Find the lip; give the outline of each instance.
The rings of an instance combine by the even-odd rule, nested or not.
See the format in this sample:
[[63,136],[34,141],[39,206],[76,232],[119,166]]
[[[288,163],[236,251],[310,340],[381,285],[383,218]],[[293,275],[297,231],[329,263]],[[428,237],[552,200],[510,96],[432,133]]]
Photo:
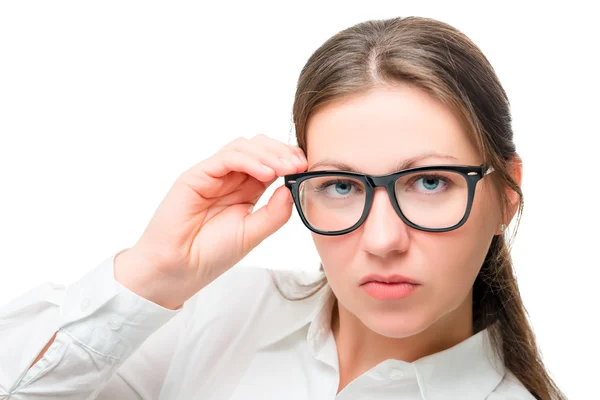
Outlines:
[[415,292],[420,285],[417,285],[405,282],[391,283],[386,283],[375,281],[370,281],[361,286],[361,287],[367,294],[376,299],[381,300],[400,300],[408,297]]
[[406,283],[414,285],[419,285],[419,282],[411,278],[401,275],[397,274],[386,276],[375,274],[370,274],[363,277],[359,282],[361,286],[370,282],[393,283]]

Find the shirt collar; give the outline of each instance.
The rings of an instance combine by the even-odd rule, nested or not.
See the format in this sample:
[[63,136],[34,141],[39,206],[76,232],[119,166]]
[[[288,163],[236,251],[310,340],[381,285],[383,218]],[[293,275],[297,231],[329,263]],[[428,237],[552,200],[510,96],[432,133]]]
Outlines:
[[[488,329],[486,328],[460,343],[448,349],[422,358],[410,363],[401,360],[389,359],[374,367],[379,371],[393,371],[397,369],[410,369],[415,375],[423,398],[429,400],[438,400],[447,399],[449,393],[458,394],[465,400],[486,398],[496,387],[505,376],[505,367],[502,359],[496,355],[491,343]],[[331,317],[336,298],[329,285],[325,284],[315,295],[304,300],[290,301],[280,298],[281,314],[278,313],[278,326],[282,328],[263,336],[263,347],[286,337],[309,324],[309,328],[306,339],[313,356],[331,365],[339,371],[334,339],[331,330]],[[377,380],[388,379],[385,375],[375,375]]]

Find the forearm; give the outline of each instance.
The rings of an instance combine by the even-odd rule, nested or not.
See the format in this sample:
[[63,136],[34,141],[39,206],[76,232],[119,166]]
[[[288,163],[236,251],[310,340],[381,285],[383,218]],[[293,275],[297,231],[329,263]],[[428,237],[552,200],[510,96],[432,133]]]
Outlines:
[[[113,278],[113,260],[109,257],[100,265],[66,288],[55,284],[47,284],[20,297],[0,310],[0,343],[9,344],[0,348],[0,398],[7,394],[12,399],[81,399],[96,395],[104,388],[120,366],[158,329],[174,316],[177,312],[160,307],[128,291]],[[115,377],[112,390],[118,386],[123,399],[138,398]]]

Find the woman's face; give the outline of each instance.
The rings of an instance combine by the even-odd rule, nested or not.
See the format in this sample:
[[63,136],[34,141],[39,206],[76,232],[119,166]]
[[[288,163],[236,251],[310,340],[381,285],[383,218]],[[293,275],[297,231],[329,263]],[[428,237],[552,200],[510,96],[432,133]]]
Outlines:
[[[493,238],[502,223],[497,195],[488,177],[478,182],[470,217],[466,223],[456,230],[441,233],[427,232],[414,229],[405,224],[396,213],[384,188],[375,189],[372,207],[364,224],[353,232],[338,236],[312,235],[330,285],[338,300],[338,304],[373,331],[388,337],[399,338],[410,336],[423,331],[445,316],[452,317],[453,311],[470,307],[470,291]],[[362,173],[377,175],[391,173],[400,162],[409,158],[432,152],[455,158],[427,157],[412,166],[451,164],[478,166],[483,161],[469,140],[460,122],[451,111],[422,90],[408,86],[376,88],[369,92],[326,105],[310,117],[307,129],[307,155],[309,171],[337,169],[326,161],[349,164]],[[397,274],[414,279],[420,284],[407,298],[390,300],[379,300],[369,295],[358,282],[368,274],[392,275]]]

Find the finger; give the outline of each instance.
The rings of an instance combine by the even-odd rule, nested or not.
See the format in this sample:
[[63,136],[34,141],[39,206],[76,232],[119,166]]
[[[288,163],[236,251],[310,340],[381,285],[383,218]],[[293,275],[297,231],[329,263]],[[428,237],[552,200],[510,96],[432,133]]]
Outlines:
[[256,141],[240,140],[230,145],[225,151],[229,151],[233,150],[250,154],[259,159],[261,163],[265,164],[274,170],[278,176],[299,172],[300,168],[298,161],[294,161],[292,153],[286,149],[279,148],[268,143]]
[[288,200],[292,198],[289,190],[286,186],[282,185],[274,191],[267,204],[258,209],[253,213],[246,216],[244,222],[244,237],[243,242],[244,254],[246,254],[256,247],[265,239],[275,232],[287,222],[291,216],[293,203]]
[[299,147],[286,144],[280,141],[262,134],[259,134],[250,139],[250,142],[255,142],[260,143],[281,157],[292,161],[293,165],[300,167],[299,172],[303,170],[307,167],[307,163],[306,158],[303,152]]
[[225,151],[216,154],[201,163],[197,165],[199,172],[204,173],[213,178],[220,178],[231,172],[240,172],[245,173],[255,178],[260,181],[265,182],[272,180],[276,175],[274,170],[268,166],[262,163],[254,156],[245,152],[231,151]]

